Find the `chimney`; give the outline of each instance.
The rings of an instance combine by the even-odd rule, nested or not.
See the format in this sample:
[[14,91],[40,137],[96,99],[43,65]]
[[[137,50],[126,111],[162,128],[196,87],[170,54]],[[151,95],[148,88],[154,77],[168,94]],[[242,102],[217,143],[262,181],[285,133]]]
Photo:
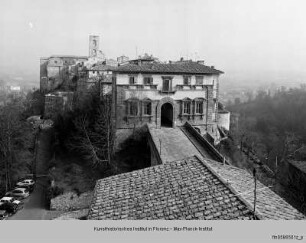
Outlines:
[[169,60],[169,64],[172,64],[172,62],[173,61]]
[[216,67],[212,66],[210,67],[213,69]]
[[204,60],[198,60],[197,63],[203,65],[204,65]]
[[181,56],[180,61],[184,61],[184,58],[182,57]]

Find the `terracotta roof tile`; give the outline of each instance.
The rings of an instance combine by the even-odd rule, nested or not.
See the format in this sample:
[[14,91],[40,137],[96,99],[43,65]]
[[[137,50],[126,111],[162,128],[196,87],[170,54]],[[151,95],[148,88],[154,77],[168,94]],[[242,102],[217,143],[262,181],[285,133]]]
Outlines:
[[178,74],[222,74],[223,72],[221,71],[208,66],[203,65],[196,62],[185,62],[181,63],[174,63],[170,64],[158,63],[145,63],[140,65],[132,64],[128,64],[120,66],[114,69],[113,70],[120,73],[150,73],[155,74],[153,73]]
[[[94,199],[92,203],[89,215],[89,219],[250,219],[252,215],[254,185],[253,177],[246,171],[233,166],[225,165],[215,161],[196,156],[164,164],[106,178],[98,181],[96,185]],[[257,188],[257,205],[256,209],[257,215],[260,219],[306,219],[304,215],[294,208],[278,195],[258,181]]]
[[[282,219],[288,220],[299,219],[306,219],[306,217],[269,188],[265,186],[257,180],[257,200],[256,207],[260,215],[265,219],[275,219],[273,220]],[[253,195],[254,185],[254,181],[253,176],[246,171],[236,167],[228,165],[224,165],[218,162],[209,159],[205,159],[205,162],[209,164],[213,169],[218,174],[233,187],[253,208],[254,193]]]
[[221,181],[219,177],[215,175],[207,165],[195,157],[190,157],[185,159],[164,164],[110,177],[97,181],[94,197],[89,214],[89,219],[176,219],[252,219],[252,209]]

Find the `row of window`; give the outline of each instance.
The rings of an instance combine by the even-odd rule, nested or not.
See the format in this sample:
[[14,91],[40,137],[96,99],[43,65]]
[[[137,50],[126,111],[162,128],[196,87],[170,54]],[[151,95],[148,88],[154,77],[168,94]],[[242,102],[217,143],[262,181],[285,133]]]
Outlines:
[[[153,77],[147,76],[149,77],[144,77],[143,80],[144,85],[152,85],[153,83]],[[129,76],[129,84],[132,85],[136,84],[136,76]]]
[[197,99],[193,101],[192,101],[188,99],[187,100],[183,100],[182,109],[182,114],[184,115],[188,115],[192,114],[192,102],[194,104],[193,107],[194,111],[193,113],[196,114],[203,114],[204,112],[204,99]]
[[[147,99],[140,101],[137,99],[129,99],[127,103],[127,111],[129,116],[140,116],[138,115],[151,116],[152,114],[152,104],[151,100]],[[205,99],[199,98],[201,99],[196,99],[192,101],[193,100],[187,99],[183,100],[182,105],[182,113],[183,115],[200,114],[202,115],[204,112],[204,105]],[[192,109],[193,107],[193,111],[192,113]]]
[[[139,116],[140,114],[140,110],[142,111],[142,115],[147,116],[151,116],[152,112],[152,102],[149,100],[142,100],[140,103],[140,101],[136,99],[132,99],[128,101],[128,106],[127,108],[129,117],[130,116]],[[143,109],[140,109],[141,108]]]
[[[152,85],[153,83],[153,77],[149,76],[145,76],[143,79],[144,86],[145,85]],[[183,76],[183,85],[190,85],[191,83],[191,76]],[[204,83],[204,76],[196,76],[196,85],[203,85]],[[137,77],[135,76],[129,76],[129,84],[132,85],[136,84],[137,83],[136,81]],[[171,82],[169,81],[173,79],[171,78],[163,78],[164,81],[168,79],[167,84]]]

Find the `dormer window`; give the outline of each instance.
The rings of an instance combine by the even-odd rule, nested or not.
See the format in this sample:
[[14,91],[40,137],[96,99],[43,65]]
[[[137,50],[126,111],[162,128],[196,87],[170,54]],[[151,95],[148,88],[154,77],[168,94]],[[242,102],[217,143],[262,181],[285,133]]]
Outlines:
[[196,85],[203,85],[203,81],[204,77],[202,76],[196,76]]
[[186,85],[190,85],[191,81],[191,76],[183,76],[183,84]]

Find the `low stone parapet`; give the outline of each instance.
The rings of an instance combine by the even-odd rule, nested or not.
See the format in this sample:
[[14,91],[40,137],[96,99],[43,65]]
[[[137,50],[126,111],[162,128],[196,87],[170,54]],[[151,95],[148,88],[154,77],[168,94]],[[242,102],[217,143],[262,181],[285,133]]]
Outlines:
[[51,199],[50,210],[65,211],[72,211],[81,209],[88,208],[90,204],[92,199],[93,193],[91,190],[90,192],[86,192],[79,195],[79,196],[74,192],[68,192]]

